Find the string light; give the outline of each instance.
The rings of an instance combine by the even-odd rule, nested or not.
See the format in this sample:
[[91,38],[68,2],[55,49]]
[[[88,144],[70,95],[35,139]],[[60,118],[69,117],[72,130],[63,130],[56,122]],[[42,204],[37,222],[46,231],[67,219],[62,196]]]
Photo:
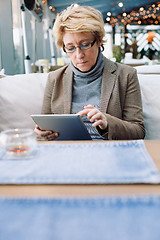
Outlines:
[[143,11],[145,9],[142,7],[138,10]]
[[[137,21],[138,24],[144,24],[148,23],[152,24],[156,24],[160,23],[160,18],[159,14],[160,8],[160,2],[158,2],[155,4],[149,5],[149,7],[145,9],[143,6],[139,8],[140,9],[136,11],[134,10],[129,13],[130,14],[124,13],[122,15],[118,15],[117,18],[113,17],[111,17],[110,22],[111,25],[113,26],[122,24],[125,25],[131,22],[132,21],[134,21],[134,25]],[[119,5],[121,2],[118,4]]]
[[43,6],[47,6],[47,0],[42,0],[42,3],[45,5]]
[[118,5],[119,7],[123,7],[123,3],[121,2],[119,2]]
[[[43,5],[46,6],[48,5],[47,0],[42,0]],[[49,6],[49,8],[53,13],[55,10],[56,9],[52,6]]]
[[50,6],[49,8],[53,13],[55,10],[56,9],[52,6]]

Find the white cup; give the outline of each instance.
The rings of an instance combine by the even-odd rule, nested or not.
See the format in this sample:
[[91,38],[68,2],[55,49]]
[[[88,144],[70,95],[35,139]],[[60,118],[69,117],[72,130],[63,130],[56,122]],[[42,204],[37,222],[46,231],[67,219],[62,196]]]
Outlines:
[[15,158],[15,157],[17,158],[27,156],[33,154],[34,150],[35,151],[37,144],[37,142],[35,134],[33,130],[31,129],[7,129],[9,130],[2,131],[0,135],[0,140],[2,148],[4,148],[8,156]]

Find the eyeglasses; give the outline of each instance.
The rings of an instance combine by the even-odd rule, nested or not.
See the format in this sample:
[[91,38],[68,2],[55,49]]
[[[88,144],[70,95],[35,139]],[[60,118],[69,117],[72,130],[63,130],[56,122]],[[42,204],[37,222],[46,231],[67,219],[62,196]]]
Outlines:
[[96,40],[96,38],[93,42],[82,44],[76,47],[77,46],[72,46],[66,47],[64,44],[63,48],[64,52],[68,53],[72,53],[75,52],[76,48],[80,48],[80,50],[86,50],[90,48],[95,44]]

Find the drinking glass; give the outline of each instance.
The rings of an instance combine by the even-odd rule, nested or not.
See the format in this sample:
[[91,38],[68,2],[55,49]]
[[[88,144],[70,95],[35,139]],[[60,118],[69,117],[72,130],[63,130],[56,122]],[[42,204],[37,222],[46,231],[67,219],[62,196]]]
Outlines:
[[0,139],[1,145],[5,150],[8,156],[15,158],[15,157],[17,158],[31,155],[36,149],[37,143],[35,134],[33,130],[31,129],[7,129],[9,130],[2,131],[0,135]]

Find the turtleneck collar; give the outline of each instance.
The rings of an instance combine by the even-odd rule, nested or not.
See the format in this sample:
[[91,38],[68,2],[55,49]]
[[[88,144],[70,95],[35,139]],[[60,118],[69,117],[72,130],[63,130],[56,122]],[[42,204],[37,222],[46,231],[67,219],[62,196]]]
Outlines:
[[74,74],[74,78],[76,81],[79,80],[83,80],[83,84],[84,82],[84,78],[86,83],[89,83],[95,80],[101,76],[103,71],[104,65],[104,57],[100,50],[97,58],[97,61],[95,65],[90,71],[86,72],[82,72],[75,67],[71,61],[70,64],[70,65]]

